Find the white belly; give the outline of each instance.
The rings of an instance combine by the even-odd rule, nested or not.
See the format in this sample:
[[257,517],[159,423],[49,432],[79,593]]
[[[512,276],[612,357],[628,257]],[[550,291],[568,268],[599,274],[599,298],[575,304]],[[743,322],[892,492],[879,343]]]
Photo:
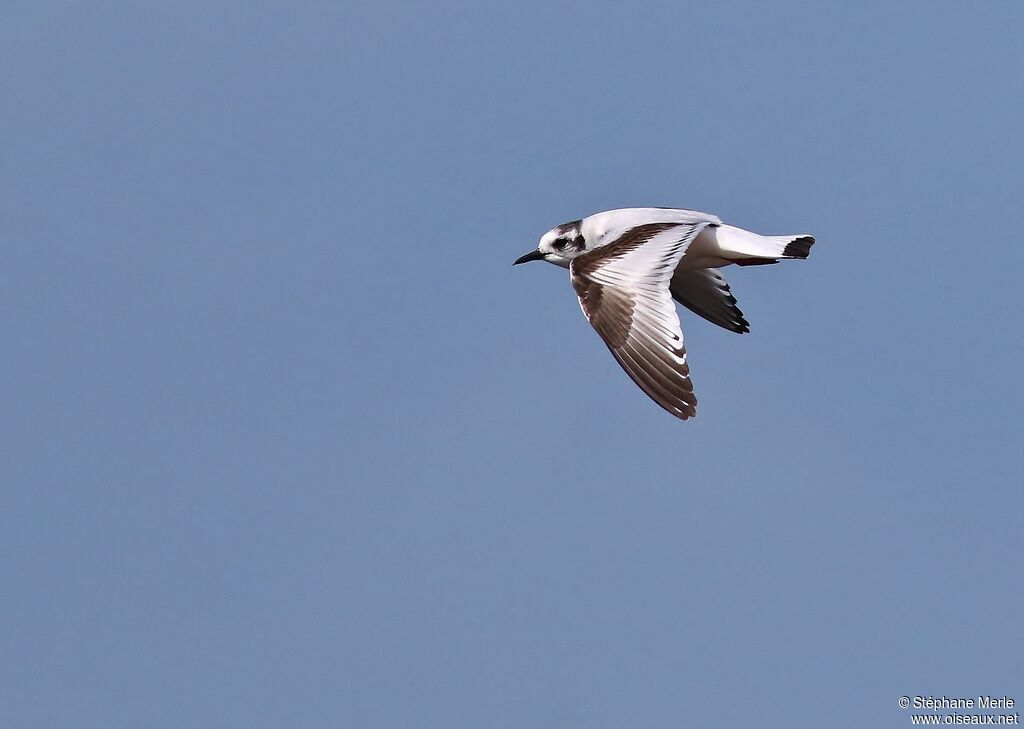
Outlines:
[[707,268],[717,268],[728,265],[733,262],[725,257],[718,241],[719,226],[708,226],[702,230],[690,245],[680,262],[676,270],[685,270]]

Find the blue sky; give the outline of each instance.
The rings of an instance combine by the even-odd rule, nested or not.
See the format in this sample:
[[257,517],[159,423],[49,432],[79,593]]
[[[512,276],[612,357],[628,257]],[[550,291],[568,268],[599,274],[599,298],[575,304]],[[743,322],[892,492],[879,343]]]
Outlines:
[[[1023,79],[1019,3],[802,4],[798,3],[406,5],[325,3],[31,3],[8,3],[0,13],[2,228],[0,330],[3,334],[0,488],[0,725],[16,727],[436,727],[909,726],[898,697],[1008,695],[1024,702],[1020,323]],[[582,317],[563,269],[509,265],[553,225],[600,210],[633,205],[689,206],[763,233],[811,232],[819,239],[810,261],[727,272],[753,333],[739,337],[682,314],[701,414],[686,424],[664,414],[630,383]]]

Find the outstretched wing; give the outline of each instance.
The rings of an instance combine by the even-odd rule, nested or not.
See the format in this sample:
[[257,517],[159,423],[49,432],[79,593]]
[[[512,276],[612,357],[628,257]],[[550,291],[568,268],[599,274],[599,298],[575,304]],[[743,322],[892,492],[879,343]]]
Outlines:
[[737,333],[749,332],[749,324],[740,310],[727,282],[717,269],[677,269],[671,279],[670,292],[674,299],[705,319],[724,328]]
[[669,285],[676,267],[688,246],[708,221],[696,221],[688,223],[658,222],[634,226],[609,243],[573,259],[570,268],[572,283],[578,295],[583,312],[624,370],[645,393],[667,411],[684,420],[696,415],[696,400],[693,391],[680,324],[669,290]]

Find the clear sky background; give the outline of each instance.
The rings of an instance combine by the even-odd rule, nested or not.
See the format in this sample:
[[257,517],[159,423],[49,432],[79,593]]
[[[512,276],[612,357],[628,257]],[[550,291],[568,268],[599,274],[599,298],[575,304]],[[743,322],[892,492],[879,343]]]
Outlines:
[[[539,3],[471,4],[7,2],[0,11],[2,174],[0,272],[0,438],[0,726],[91,729],[244,727],[587,728],[910,726],[898,697],[1008,695],[1024,704],[1024,632],[1021,324],[1024,61],[1021,3]],[[727,272],[754,331],[741,337],[682,314],[701,413],[686,424],[667,416],[635,388],[582,317],[565,271],[545,264],[510,266],[552,225],[605,209],[632,205],[689,206],[763,233],[812,232],[819,240],[809,261]]]

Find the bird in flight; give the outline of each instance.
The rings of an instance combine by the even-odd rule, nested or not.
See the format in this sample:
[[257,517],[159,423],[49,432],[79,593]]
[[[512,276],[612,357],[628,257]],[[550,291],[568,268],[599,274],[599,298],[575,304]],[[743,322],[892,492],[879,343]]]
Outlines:
[[749,332],[749,326],[719,269],[730,264],[745,266],[773,264],[782,259],[806,259],[815,240],[809,235],[764,236],[725,224],[715,215],[684,209],[665,208],[627,208],[602,212],[555,227],[542,236],[537,249],[518,258],[513,265],[541,259],[567,269],[584,314],[624,370],[649,397],[671,414],[684,420],[696,415],[696,403],[681,328],[673,299],[710,322],[737,333]]

